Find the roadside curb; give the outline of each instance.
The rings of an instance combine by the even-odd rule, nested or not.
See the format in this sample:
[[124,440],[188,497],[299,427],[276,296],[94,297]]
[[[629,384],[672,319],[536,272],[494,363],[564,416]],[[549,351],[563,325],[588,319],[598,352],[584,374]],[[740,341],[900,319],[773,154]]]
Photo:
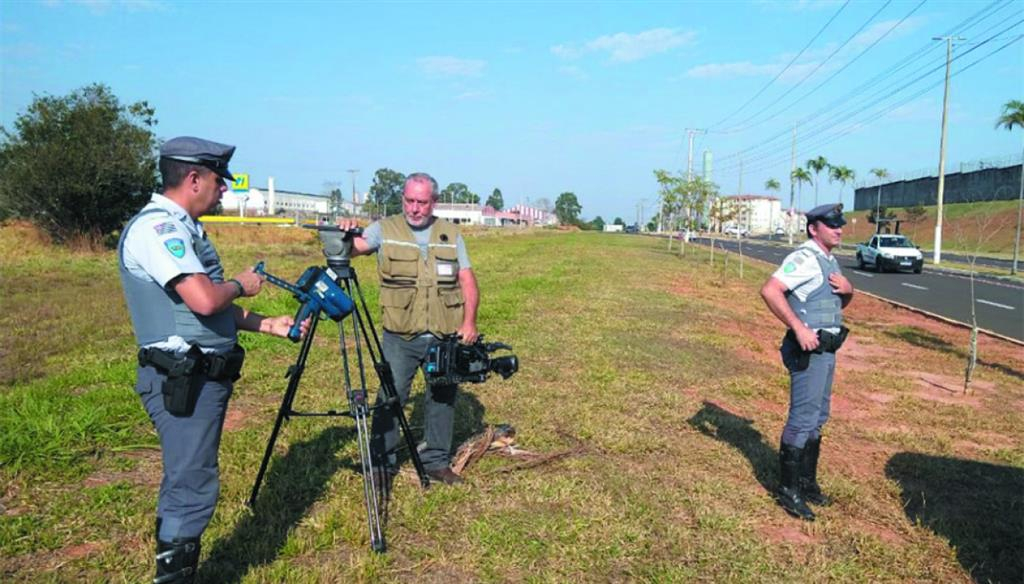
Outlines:
[[[922,309],[911,306],[904,303],[886,298],[873,293],[858,289],[855,293],[865,295],[887,303],[894,306],[908,310],[915,313],[963,328],[970,329],[971,325]],[[1024,347],[1024,341],[1019,340],[990,330],[978,327],[978,331],[987,335],[1013,344],[1019,346]],[[772,263],[752,256],[750,259],[771,265]],[[938,269],[934,271],[944,271]]]
[[[964,328],[970,329],[971,325],[918,308],[896,301],[862,290],[857,290],[856,293],[866,295],[898,307],[935,319]],[[1024,341],[1018,340],[984,328],[979,327],[978,331],[995,338],[1020,346],[1024,347]]]

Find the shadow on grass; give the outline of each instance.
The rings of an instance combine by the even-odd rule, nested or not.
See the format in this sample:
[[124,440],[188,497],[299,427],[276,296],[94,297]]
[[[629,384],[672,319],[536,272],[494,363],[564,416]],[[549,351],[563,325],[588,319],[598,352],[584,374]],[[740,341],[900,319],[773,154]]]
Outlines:
[[899,483],[905,511],[910,519],[946,538],[956,550],[959,561],[976,582],[994,582],[1017,583],[1024,582],[1024,469],[981,462],[915,453],[903,452],[893,456],[886,464],[886,476]]
[[[963,360],[967,360],[968,354],[966,349],[957,346],[935,335],[914,327],[899,327],[898,329],[885,331],[886,336],[905,341],[919,347],[955,356]],[[977,364],[992,368],[1017,379],[1024,380],[1024,371],[1018,370],[1003,364],[989,361],[979,355]]]
[[343,444],[355,435],[355,427],[332,427],[324,430],[315,438],[309,441],[292,444],[284,457],[273,460],[264,481],[253,513],[243,518],[229,537],[214,542],[209,558],[199,566],[198,581],[210,583],[239,583],[250,569],[273,562],[286,542],[289,532],[305,516],[312,505],[323,493],[327,484],[336,471],[351,463],[337,459],[336,454]]
[[732,446],[738,450],[748,459],[757,480],[766,491],[774,493],[778,477],[778,452],[767,443],[760,432],[752,427],[752,421],[737,415],[711,402],[704,401],[701,409],[688,420],[689,424],[702,433]]
[[[455,411],[452,446],[453,451],[466,440],[484,431],[485,427],[483,420],[486,409],[473,392],[464,390],[470,384],[461,384],[455,398]],[[409,422],[417,439],[422,440],[424,429],[424,392],[417,391],[409,398],[412,406]],[[408,459],[408,453],[404,451],[404,439],[399,445],[399,464],[404,464]]]

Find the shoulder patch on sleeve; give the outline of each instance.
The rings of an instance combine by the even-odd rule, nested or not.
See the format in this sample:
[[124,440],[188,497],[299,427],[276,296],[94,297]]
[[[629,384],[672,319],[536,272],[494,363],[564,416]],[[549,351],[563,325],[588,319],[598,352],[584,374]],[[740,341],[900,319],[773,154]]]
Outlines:
[[164,245],[168,251],[172,255],[177,258],[183,258],[185,254],[185,248],[184,241],[179,238],[171,238],[164,241]]
[[786,262],[783,267],[783,271],[785,274],[789,274],[795,271],[797,266],[795,262]]

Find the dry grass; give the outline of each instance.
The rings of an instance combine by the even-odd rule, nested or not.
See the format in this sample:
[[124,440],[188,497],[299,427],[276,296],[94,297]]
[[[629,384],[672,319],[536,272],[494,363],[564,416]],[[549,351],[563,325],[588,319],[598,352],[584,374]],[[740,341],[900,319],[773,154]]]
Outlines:
[[[1024,479],[1024,387],[1019,348],[986,338],[981,346],[976,395],[963,399],[943,389],[961,373],[965,331],[859,296],[849,310],[854,340],[841,352],[832,417],[824,441],[822,484],[838,500],[813,525],[794,521],[769,496],[777,478],[775,444],[785,417],[787,381],[776,354],[782,330],[755,295],[768,267],[748,261],[744,280],[736,276],[737,263],[709,265],[705,254],[668,255],[661,242],[633,236],[540,231],[514,236],[473,237],[469,246],[483,292],[480,327],[493,339],[512,343],[523,364],[513,379],[465,387],[457,403],[457,442],[501,422],[516,426],[518,445],[538,454],[569,453],[538,467],[510,470],[508,459],[486,455],[467,470],[468,486],[420,491],[407,473],[398,478],[388,528],[391,551],[383,557],[369,553],[350,424],[296,419],[287,425],[254,516],[243,505],[285,383],[281,375],[296,353],[288,342],[246,336],[251,359],[233,398],[221,453],[222,500],[205,540],[201,582],[472,581],[550,581],[933,582],[1020,581],[1024,571],[1020,517]],[[151,449],[152,435],[131,388],[130,339],[124,318],[115,277],[84,285],[99,269],[93,258],[66,258],[68,278],[46,283],[84,304],[111,343],[83,342],[70,354],[58,352],[37,372],[0,388],[0,424],[39,437],[32,443],[0,448],[0,575],[17,581],[143,580],[149,575],[152,512],[158,468]],[[273,230],[257,235],[216,230],[215,235],[230,272],[254,261],[254,250],[285,278],[320,260],[315,246],[297,238],[276,243]],[[327,328],[315,345],[300,395],[304,408],[339,406],[336,346]],[[58,465],[29,456],[15,472],[8,456],[17,447],[30,454],[57,440],[75,455]],[[66,426],[102,404],[120,404],[77,435],[50,435],[41,429]],[[22,286],[35,259],[2,266],[0,292],[7,299],[13,275]],[[294,310],[286,294],[271,291],[252,302],[259,311]],[[1,341],[13,365],[31,360],[35,347],[11,344]],[[10,300],[12,309],[34,311],[30,295]],[[371,275],[373,258],[359,258],[356,269]],[[40,339],[60,324],[42,320]],[[414,426],[421,418],[418,402],[409,408]],[[101,433],[121,421],[126,434]],[[373,277],[363,284],[375,296]]]

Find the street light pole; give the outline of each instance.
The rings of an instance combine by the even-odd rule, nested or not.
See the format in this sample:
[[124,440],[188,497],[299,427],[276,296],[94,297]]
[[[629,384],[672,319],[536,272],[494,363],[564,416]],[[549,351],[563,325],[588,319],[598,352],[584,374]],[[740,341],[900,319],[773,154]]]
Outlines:
[[941,261],[942,231],[943,223],[943,210],[945,163],[947,129],[950,69],[952,57],[953,40],[965,40],[961,37],[948,36],[944,37],[933,37],[933,40],[945,40],[947,45],[947,51],[942,119],[941,124],[937,195],[937,214],[934,241],[933,263],[938,265]]

